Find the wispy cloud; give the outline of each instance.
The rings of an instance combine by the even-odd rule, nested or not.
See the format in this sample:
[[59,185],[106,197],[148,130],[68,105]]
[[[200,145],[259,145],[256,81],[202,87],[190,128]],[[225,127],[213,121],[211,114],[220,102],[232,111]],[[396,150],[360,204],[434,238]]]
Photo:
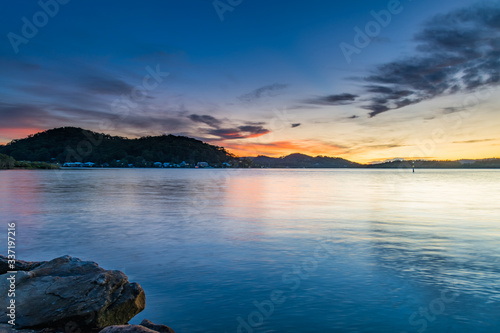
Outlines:
[[466,108],[462,107],[446,107],[442,109],[442,110],[444,114],[449,114],[462,111]]
[[471,140],[457,141],[453,141],[453,143],[465,144],[476,143],[488,142],[492,141],[496,141],[499,139],[495,139],[491,138],[492,139],[481,139]]
[[43,127],[45,124],[44,119],[50,119],[52,114],[40,107],[27,104],[4,103],[0,103],[0,128],[23,128],[21,127],[36,128]]
[[189,119],[195,122],[203,123],[209,126],[217,128],[222,124],[222,121],[212,116],[208,115],[202,115],[192,114],[188,116]]
[[[260,122],[246,122],[242,125],[236,126],[232,126],[226,121],[221,120],[209,115],[202,115],[192,114],[187,117],[192,121],[208,125],[212,129],[200,129],[203,133],[217,137],[217,140],[227,140],[238,139],[255,138],[270,133],[268,129],[264,128],[264,123]],[[212,141],[215,139],[205,138],[208,141]]]
[[106,109],[95,109],[56,104],[40,105],[36,105],[17,103],[0,103],[0,131],[4,134],[6,129],[19,128],[32,128],[41,130],[61,126],[74,125],[74,119],[79,119],[78,126],[93,130],[100,132],[111,132],[127,134],[136,136],[169,133],[174,133],[178,132],[180,128],[187,128],[189,124],[186,119],[173,112],[168,111],[158,115],[136,113],[122,114],[117,114],[112,112],[104,111]]
[[107,95],[113,95],[130,94],[133,88],[133,86],[120,79],[112,78],[97,76],[87,76],[80,80],[83,87],[92,93]]
[[234,128],[221,128],[209,130],[207,133],[211,135],[217,136],[222,139],[239,139],[254,138],[270,133],[270,131],[261,126],[241,126]]
[[246,102],[252,102],[263,97],[271,97],[276,96],[280,93],[279,92],[287,88],[289,84],[275,83],[273,84],[264,86],[256,89],[239,97],[238,97],[241,101]]

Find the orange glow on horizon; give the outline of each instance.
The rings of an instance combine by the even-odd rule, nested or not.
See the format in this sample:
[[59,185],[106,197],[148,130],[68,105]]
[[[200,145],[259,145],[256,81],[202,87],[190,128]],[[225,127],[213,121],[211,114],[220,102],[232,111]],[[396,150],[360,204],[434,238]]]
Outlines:
[[223,146],[226,150],[236,155],[236,156],[245,157],[264,155],[272,157],[278,157],[296,153],[300,153],[317,156],[317,155],[334,156],[344,155],[345,153],[343,149],[335,145],[316,140],[297,140],[295,141],[280,141],[269,143],[255,143],[243,144],[239,143],[235,144],[231,143],[227,143]]
[[27,136],[41,132],[45,130],[44,128],[1,128],[0,131],[0,145],[4,145],[16,139],[26,138]]

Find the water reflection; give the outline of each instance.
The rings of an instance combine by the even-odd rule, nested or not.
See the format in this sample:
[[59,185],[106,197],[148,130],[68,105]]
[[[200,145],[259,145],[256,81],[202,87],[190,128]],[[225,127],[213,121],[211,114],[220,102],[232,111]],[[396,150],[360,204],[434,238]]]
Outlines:
[[[414,175],[395,175],[389,170],[83,170],[58,172],[22,171],[0,173],[0,217],[4,220],[15,220],[19,225],[19,249],[22,257],[31,260],[44,260],[66,254],[97,261],[104,267],[122,270],[146,289],[148,307],[135,321],[145,318],[169,324],[178,332],[237,331],[240,317],[246,320],[257,309],[255,304],[269,300],[272,291],[280,290],[286,299],[257,327],[252,327],[254,332],[379,332],[416,332],[423,327],[420,309],[428,309],[445,295],[458,294],[434,320],[425,319],[427,332],[496,332],[499,323],[499,268],[500,208],[498,204],[500,171],[421,170]],[[311,261],[319,244],[328,244],[329,255],[315,264],[313,269],[305,270],[303,264]]]

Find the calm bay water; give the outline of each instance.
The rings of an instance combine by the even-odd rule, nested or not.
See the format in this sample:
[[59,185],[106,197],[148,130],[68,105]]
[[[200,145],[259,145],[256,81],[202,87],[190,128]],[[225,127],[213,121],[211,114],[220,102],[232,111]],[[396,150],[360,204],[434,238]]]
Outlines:
[[397,170],[234,170],[210,169],[107,170],[0,171],[0,221],[17,223],[19,258],[27,260],[47,260],[67,254],[99,263],[104,268],[121,270],[146,290],[147,306],[131,323],[138,323],[144,318],[169,325],[179,332],[499,332],[500,325],[500,170],[419,170],[414,174]]

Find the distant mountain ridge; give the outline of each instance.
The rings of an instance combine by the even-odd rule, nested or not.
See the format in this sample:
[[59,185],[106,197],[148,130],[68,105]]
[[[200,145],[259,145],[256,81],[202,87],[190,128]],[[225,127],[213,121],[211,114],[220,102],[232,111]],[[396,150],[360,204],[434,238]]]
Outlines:
[[265,156],[249,157],[252,162],[254,167],[289,168],[350,168],[361,167],[364,165],[341,158],[336,157],[318,156],[314,157],[298,153],[295,153],[284,157],[274,158]]
[[314,157],[298,153],[276,158],[266,156],[248,157],[253,162],[253,167],[282,168],[371,168],[375,169],[380,168],[387,168],[412,169],[414,165],[415,168],[428,169],[434,168],[463,169],[492,168],[500,168],[500,158],[495,158],[472,160],[443,161],[425,160],[420,160],[410,161],[402,159],[372,164],[363,164],[354,162],[341,158],[336,157],[320,156]]
[[376,164],[372,164],[367,167],[374,168],[411,168],[415,165],[415,168],[426,169],[438,168],[441,169],[469,169],[492,168],[500,168],[500,158],[487,158],[489,159],[467,160],[457,160],[453,161],[449,160],[441,161],[443,160],[414,160],[416,161],[400,160],[387,162]]

